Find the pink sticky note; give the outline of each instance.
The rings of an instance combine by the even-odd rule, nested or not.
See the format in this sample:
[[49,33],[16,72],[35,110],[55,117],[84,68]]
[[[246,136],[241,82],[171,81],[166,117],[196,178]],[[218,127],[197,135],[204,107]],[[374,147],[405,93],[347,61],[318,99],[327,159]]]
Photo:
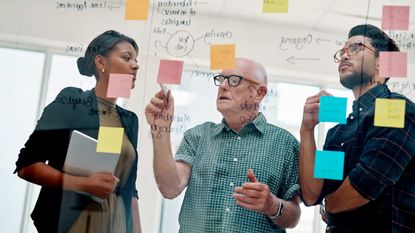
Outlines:
[[158,74],[157,79],[157,83],[170,84],[179,84],[181,83],[181,79],[183,67],[183,61],[171,60],[167,60],[161,59],[160,61]]
[[119,97],[128,98],[130,97],[130,93],[132,86],[133,79],[133,75],[129,74],[118,74],[112,73],[109,78],[107,94],[108,99],[109,98],[117,98]]
[[383,78],[388,77],[407,77],[407,53],[405,52],[380,52],[379,55],[379,77]]
[[382,17],[382,30],[408,30],[409,26],[409,6],[383,6]]

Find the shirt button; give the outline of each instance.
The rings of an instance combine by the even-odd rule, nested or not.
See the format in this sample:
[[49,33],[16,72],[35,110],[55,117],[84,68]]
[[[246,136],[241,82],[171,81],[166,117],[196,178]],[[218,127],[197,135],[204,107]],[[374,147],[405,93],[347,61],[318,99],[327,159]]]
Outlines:
[[237,158],[233,158],[233,161],[236,162],[239,160]]
[[359,111],[362,111],[363,109],[364,108],[359,108]]
[[241,137],[239,136],[238,135],[237,140],[241,140]]
[[339,144],[342,146],[345,144],[343,143]]
[[226,212],[230,212],[230,208],[226,208],[225,210]]
[[352,120],[355,118],[352,116],[349,118]]
[[232,182],[230,182],[230,186],[233,187],[234,185],[234,183]]

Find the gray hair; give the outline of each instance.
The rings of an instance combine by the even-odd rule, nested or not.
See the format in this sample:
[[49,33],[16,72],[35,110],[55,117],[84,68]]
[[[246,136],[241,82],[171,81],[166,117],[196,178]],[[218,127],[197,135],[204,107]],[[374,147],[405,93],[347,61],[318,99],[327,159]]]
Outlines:
[[253,60],[245,58],[237,58],[236,60],[236,64],[238,67],[242,67],[250,76],[254,80],[264,84],[267,86],[267,74],[266,70],[263,65]]

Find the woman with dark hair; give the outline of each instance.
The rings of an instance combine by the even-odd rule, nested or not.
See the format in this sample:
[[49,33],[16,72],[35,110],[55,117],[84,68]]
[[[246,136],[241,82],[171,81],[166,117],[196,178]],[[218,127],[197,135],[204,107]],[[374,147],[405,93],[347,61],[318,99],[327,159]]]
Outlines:
[[[15,171],[23,179],[42,186],[36,205],[31,215],[38,232],[95,232],[99,233],[112,232],[122,233],[141,232],[138,210],[136,183],[137,169],[137,151],[138,119],[135,114],[116,105],[116,98],[107,98],[108,79],[111,73],[133,74],[133,89],[138,69],[137,59],[138,47],[134,40],[115,31],[108,31],[96,37],[89,45],[84,57],[78,59],[78,69],[82,75],[90,76],[94,75],[97,81],[94,89],[85,92],[78,88],[70,87],[63,89],[52,103],[47,106],[38,122],[34,131],[20,152]],[[76,130],[97,139],[99,126],[116,127],[124,127],[124,133],[121,153],[114,174],[102,173],[93,174],[87,177],[74,176],[63,172],[63,168],[72,130]],[[80,191],[105,200],[101,203],[96,202],[87,195],[80,194]]]

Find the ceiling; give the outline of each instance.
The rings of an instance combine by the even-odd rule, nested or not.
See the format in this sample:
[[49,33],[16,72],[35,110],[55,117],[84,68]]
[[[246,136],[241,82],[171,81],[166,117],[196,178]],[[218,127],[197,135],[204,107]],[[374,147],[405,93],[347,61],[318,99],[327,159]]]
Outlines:
[[[250,56],[264,63],[270,71],[288,76],[299,76],[319,74],[328,75],[328,79],[332,79],[332,75],[336,75],[335,66],[332,61],[332,53],[341,46],[341,42],[345,40],[348,30],[353,26],[367,22],[377,26],[381,25],[381,14],[383,5],[408,5],[413,9],[415,5],[414,0],[290,0],[288,14],[262,13],[262,0],[150,0],[148,21],[124,21],[125,7],[125,0],[86,0],[86,2],[98,2],[114,6],[113,10],[102,10],[92,9],[79,11],[74,9],[57,9],[57,3],[81,3],[85,0],[40,0],[36,1],[18,0],[0,0],[0,42],[15,47],[20,47],[28,44],[35,46],[55,48],[62,51],[69,44],[79,44],[86,45],[95,36],[105,30],[115,29],[135,38],[140,46],[140,53],[144,56],[156,54],[162,57],[170,56],[154,44],[158,40],[165,44],[169,37],[161,38],[151,33],[152,29],[161,22],[156,10],[158,2],[177,1],[191,1],[198,14],[194,18],[194,25],[188,28],[168,27],[168,33],[172,33],[176,30],[187,29],[193,36],[202,35],[213,28],[219,30],[233,30],[235,37],[223,43],[238,43],[241,56]],[[323,42],[313,41],[314,47],[300,50],[283,51],[276,49],[283,37],[304,37],[309,34],[313,35],[313,40],[321,38]],[[191,62],[201,65],[208,65],[209,57],[208,48],[197,43],[192,53]],[[414,52],[409,54],[409,63],[413,66],[415,62]],[[410,32],[414,32],[414,17],[410,17]],[[415,68],[411,68],[409,74],[415,74]],[[312,59],[307,61],[297,60],[303,58]],[[290,58],[293,58],[296,64],[292,64]],[[324,39],[331,42],[324,43]]]
[[[244,21],[257,22],[273,25],[281,25],[298,28],[315,30],[325,32],[343,32],[345,28],[368,21],[370,23],[380,26],[382,5],[406,5],[415,6],[414,0],[392,0],[386,1],[374,0],[370,1],[366,0],[289,0],[289,12],[285,14],[278,14],[262,13],[262,0],[193,0],[199,9],[199,13],[213,18],[231,18]],[[141,26],[147,22],[123,22],[123,15],[125,7],[125,0],[116,1],[94,0],[86,2],[104,2],[119,7],[112,12],[92,11],[87,12],[65,11],[56,9],[57,2],[84,2],[80,0],[60,0],[56,1],[50,0],[33,1],[19,0],[1,0],[0,5],[0,34],[18,35],[22,37],[27,36],[56,40],[66,40],[69,36],[65,32],[71,32],[72,36],[69,37],[82,36],[82,32],[74,34],[74,30],[84,32],[83,28],[90,26],[89,30],[93,31],[93,18],[102,18],[100,23],[114,25],[110,22],[124,24],[123,27],[136,26]],[[41,27],[54,29],[44,33]],[[411,17],[411,28],[414,23],[413,17]],[[160,2],[150,0],[151,4]],[[154,5],[150,4],[150,11]]]

